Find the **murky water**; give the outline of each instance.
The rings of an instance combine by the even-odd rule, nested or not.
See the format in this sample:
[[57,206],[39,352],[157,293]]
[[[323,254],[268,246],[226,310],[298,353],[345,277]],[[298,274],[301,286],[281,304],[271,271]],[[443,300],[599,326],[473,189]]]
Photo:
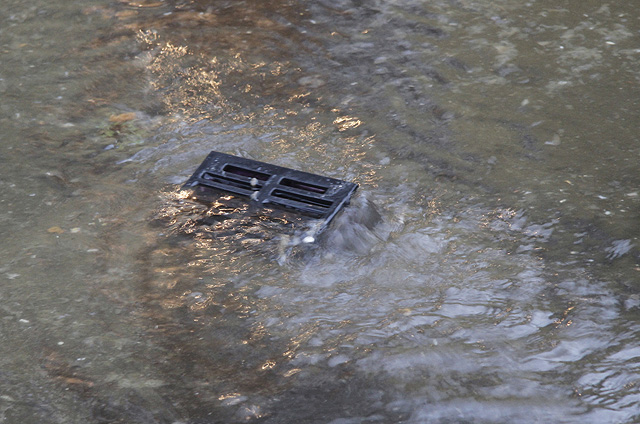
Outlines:
[[[640,192],[638,116],[640,93],[640,14],[633,2],[440,0],[436,1],[151,1],[4,1],[0,24],[0,423],[225,423],[244,422],[393,423],[632,423],[640,421],[640,292]],[[238,200],[198,204],[179,188],[211,149],[357,182],[360,187],[352,203],[316,244],[301,246],[291,241],[302,224],[294,217],[271,217]]]

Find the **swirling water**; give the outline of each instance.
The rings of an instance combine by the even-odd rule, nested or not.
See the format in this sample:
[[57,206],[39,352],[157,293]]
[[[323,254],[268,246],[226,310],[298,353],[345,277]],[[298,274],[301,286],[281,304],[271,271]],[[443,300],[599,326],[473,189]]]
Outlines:
[[[632,423],[640,420],[638,381],[640,234],[637,115],[640,14],[631,3],[460,0],[456,1],[198,1],[7,1],[0,13],[0,165],[1,208],[0,313],[0,422],[41,423],[405,422],[410,423]],[[247,202],[225,197],[213,202],[195,202],[179,187],[211,149],[358,182],[360,187],[352,203],[315,244],[299,244],[295,239],[310,223],[294,215],[260,211]]]

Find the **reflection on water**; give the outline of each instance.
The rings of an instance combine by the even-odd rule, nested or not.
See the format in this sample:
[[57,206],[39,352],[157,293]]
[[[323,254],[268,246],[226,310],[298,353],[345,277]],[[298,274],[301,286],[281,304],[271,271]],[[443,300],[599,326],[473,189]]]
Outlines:
[[[231,2],[220,1],[9,2],[1,13],[0,124],[1,247],[0,276],[0,422],[133,422],[138,423],[287,422],[476,422],[638,422],[638,278],[640,270],[636,115],[638,91],[638,12],[629,4],[457,1]],[[299,242],[315,222],[290,213],[255,209],[251,202],[227,196],[196,202],[179,188],[211,149],[356,182],[361,186],[351,204],[314,244]]]

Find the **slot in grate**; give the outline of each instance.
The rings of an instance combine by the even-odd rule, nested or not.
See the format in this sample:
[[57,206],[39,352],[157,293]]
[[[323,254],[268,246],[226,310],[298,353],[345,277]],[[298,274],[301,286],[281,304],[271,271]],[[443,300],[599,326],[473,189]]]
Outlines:
[[217,183],[221,185],[226,185],[247,190],[256,191],[260,190],[263,184],[253,184],[249,181],[244,181],[213,174],[208,172],[204,172],[201,178],[206,181],[209,181]]

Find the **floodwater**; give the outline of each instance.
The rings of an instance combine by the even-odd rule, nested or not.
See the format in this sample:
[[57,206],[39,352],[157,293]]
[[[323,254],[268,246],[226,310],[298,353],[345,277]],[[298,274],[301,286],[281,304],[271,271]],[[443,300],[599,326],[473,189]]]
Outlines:
[[[640,117],[640,12],[634,2],[469,0],[319,0],[235,1],[145,0],[4,0],[0,12],[0,417],[1,423],[576,423],[635,423],[640,421]],[[314,224],[295,216],[273,216],[235,198],[199,203],[179,188],[211,149],[356,182],[360,185],[351,205],[314,244],[296,244],[301,232]]]

